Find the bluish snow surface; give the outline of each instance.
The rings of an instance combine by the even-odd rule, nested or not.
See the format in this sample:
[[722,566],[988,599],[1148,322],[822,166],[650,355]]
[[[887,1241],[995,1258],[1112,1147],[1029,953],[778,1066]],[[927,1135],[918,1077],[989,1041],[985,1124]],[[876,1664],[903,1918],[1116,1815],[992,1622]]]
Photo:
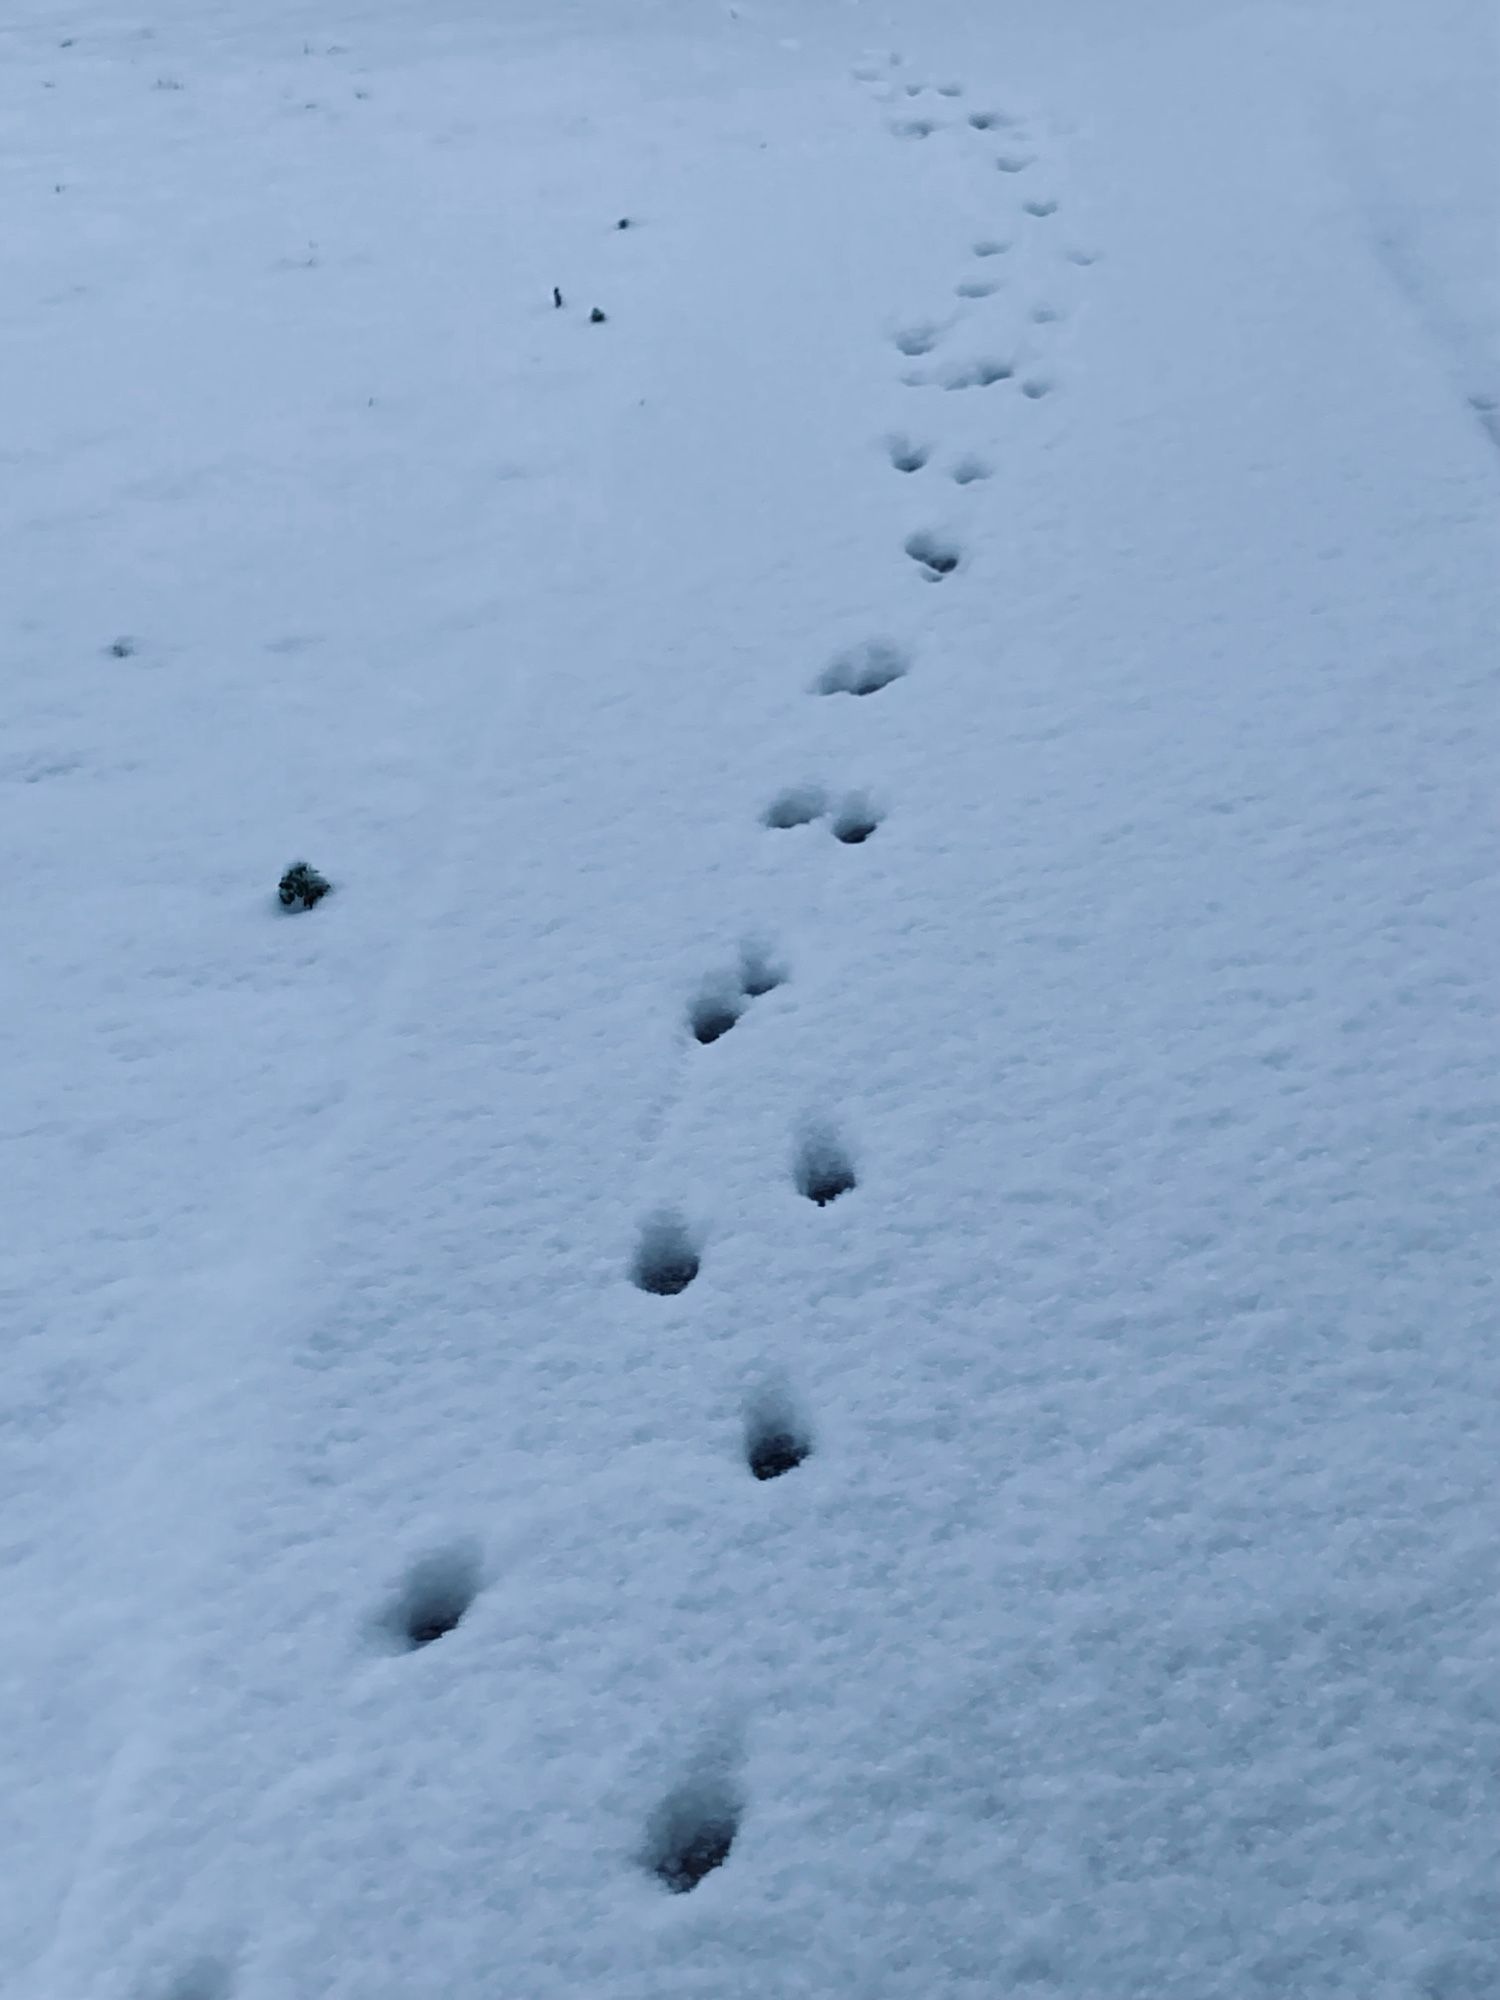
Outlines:
[[[0,28],[0,602],[5,612],[0,818],[6,858],[0,1495],[0,1989],[34,2000],[1482,2000],[1500,1994],[1500,1364],[1495,1335],[1497,500],[1500,472],[1493,21],[1477,0],[1237,5],[1221,0],[767,0],[531,5],[23,0]],[[317,909],[283,913],[274,885],[296,858],[335,884]]]

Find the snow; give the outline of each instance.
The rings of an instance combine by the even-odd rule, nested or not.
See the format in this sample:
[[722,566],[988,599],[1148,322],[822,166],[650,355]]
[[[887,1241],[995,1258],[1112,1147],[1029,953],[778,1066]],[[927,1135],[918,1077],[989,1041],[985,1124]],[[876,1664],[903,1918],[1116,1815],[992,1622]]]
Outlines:
[[[1495,1060],[1496,221],[1494,24],[1479,3],[759,0],[457,7],[25,0],[0,27],[0,598],[8,612],[0,803],[8,862],[4,1314],[1,1984],[26,2000],[792,2000],[1210,2000],[1487,2000],[1500,1989]],[[282,911],[276,881],[299,858],[335,885],[313,910]]]

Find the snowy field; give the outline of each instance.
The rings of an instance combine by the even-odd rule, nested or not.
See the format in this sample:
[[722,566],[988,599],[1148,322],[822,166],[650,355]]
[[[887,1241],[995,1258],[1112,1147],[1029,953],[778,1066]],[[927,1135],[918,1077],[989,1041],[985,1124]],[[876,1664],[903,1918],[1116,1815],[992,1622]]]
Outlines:
[[[0,810],[6,878],[0,1462],[0,1992],[33,2000],[1490,2000],[1500,1994],[1500,1347],[1495,1326],[1500,390],[1495,24],[1487,0],[328,0],[17,0],[0,19]],[[302,857],[335,885],[314,910],[283,912],[276,879]]]

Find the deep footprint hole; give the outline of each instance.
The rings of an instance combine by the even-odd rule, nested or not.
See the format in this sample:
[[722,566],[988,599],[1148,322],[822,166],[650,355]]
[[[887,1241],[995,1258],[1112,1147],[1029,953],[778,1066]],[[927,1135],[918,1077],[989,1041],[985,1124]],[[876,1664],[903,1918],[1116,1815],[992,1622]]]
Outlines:
[[427,1554],[412,1566],[380,1622],[385,1634],[398,1651],[410,1652],[423,1649],[452,1632],[459,1625],[480,1592],[479,1558],[472,1546],[465,1545]]
[[687,1894],[727,1861],[738,1832],[743,1808],[732,1786],[721,1777],[707,1775],[685,1782],[664,1801],[652,1818],[643,1859],[648,1870],[673,1894]]
[[795,1174],[798,1191],[817,1206],[827,1206],[856,1187],[857,1181],[851,1158],[836,1134],[828,1128],[816,1128],[804,1134],[798,1149]]
[[781,1477],[799,1467],[811,1454],[812,1442],[808,1427],[801,1422],[785,1395],[778,1393],[764,1395],[753,1402],[746,1411],[744,1441],[746,1465],[755,1479],[763,1482]]
[[881,824],[881,816],[866,798],[856,795],[843,803],[833,821],[832,832],[842,844],[859,845],[867,841]]
[[716,981],[706,985],[692,1003],[688,1011],[688,1023],[694,1039],[702,1046],[710,1046],[728,1033],[736,1024],[740,1016],[739,996],[732,992],[726,981]]
[[699,1273],[701,1260],[692,1236],[679,1218],[668,1214],[660,1214],[650,1219],[643,1229],[631,1269],[632,1281],[644,1292],[658,1296],[675,1296],[685,1291]]
[[956,544],[945,537],[924,531],[909,537],[905,545],[906,552],[922,569],[929,581],[940,581],[956,571],[961,561],[961,553]]

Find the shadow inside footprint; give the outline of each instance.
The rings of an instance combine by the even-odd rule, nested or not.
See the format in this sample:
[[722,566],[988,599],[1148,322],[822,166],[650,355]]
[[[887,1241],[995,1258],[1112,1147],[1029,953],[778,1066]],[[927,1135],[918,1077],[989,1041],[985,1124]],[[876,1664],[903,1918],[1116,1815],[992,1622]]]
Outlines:
[[983,459],[974,455],[968,455],[958,461],[953,467],[951,477],[956,484],[967,485],[988,479],[992,472],[992,467]]
[[1016,154],[1007,154],[996,157],[995,164],[997,171],[1008,174],[1015,174],[1023,171],[1033,163],[1033,157]]
[[650,1219],[643,1229],[631,1270],[632,1279],[639,1289],[656,1296],[675,1296],[686,1290],[698,1275],[701,1265],[699,1254],[691,1236],[680,1219],[668,1213],[660,1213]]
[[949,576],[959,567],[961,555],[957,545],[947,538],[924,530],[909,537],[905,545],[906,552],[921,568],[928,580],[937,581]]
[[980,258],[989,258],[1006,253],[1010,247],[1009,242],[990,238],[976,241],[972,247],[972,254]]
[[826,667],[816,683],[816,692],[822,695],[845,693],[856,696],[868,696],[885,688],[908,672],[910,663],[900,650],[885,641],[869,641],[841,653]]
[[1023,206],[1026,213],[1037,218],[1046,218],[1057,212],[1060,203],[1055,199],[1036,199],[1025,202]]
[[976,300],[992,296],[999,288],[997,282],[981,279],[971,279],[962,281],[954,287],[956,295],[962,298]]

